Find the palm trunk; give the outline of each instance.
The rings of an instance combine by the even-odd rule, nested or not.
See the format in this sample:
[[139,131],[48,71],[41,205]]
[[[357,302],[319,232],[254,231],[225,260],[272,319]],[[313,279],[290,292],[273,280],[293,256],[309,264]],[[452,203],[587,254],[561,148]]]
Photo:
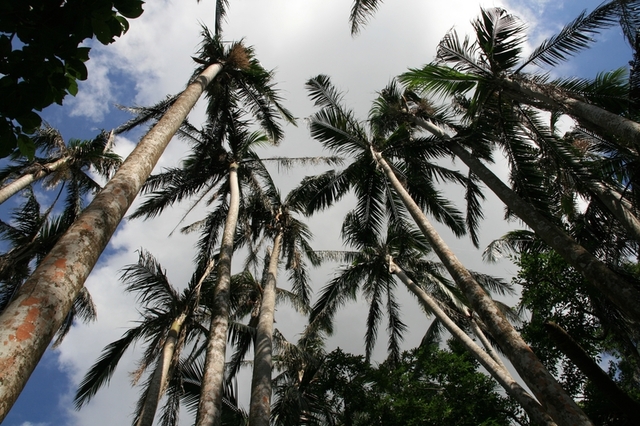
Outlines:
[[41,179],[65,165],[69,161],[70,157],[66,156],[47,164],[43,165],[41,170],[31,173],[26,174],[3,186],[0,190],[0,205],[8,199],[34,182]]
[[282,232],[279,232],[274,240],[274,246],[270,258],[266,281],[262,293],[262,299],[257,329],[256,331],[250,407],[249,420],[249,426],[270,426],[270,407],[272,391],[272,346],[274,317],[276,293],[276,279],[279,258],[282,242]]
[[640,424],[640,405],[635,401],[615,383],[569,334],[561,327],[555,323],[551,322],[544,324],[545,329],[558,347],[602,393],[633,423]]
[[388,255],[389,271],[397,276],[418,299],[427,308],[436,316],[450,333],[457,339],[507,392],[512,397],[519,403],[535,423],[541,425],[556,425],[538,402],[527,392],[517,382],[508,372],[502,363],[496,362],[488,353],[484,351],[461,329],[455,323],[440,307],[436,301],[425,291],[413,282],[397,264]]
[[524,222],[547,244],[559,254],[594,286],[636,322],[640,322],[640,292],[618,274],[613,271],[574,240],[561,229],[553,224],[546,218],[518,196],[479,160],[472,155],[456,142],[452,140],[438,127],[415,117],[414,122],[435,135],[449,140],[449,149],[469,167],[480,179],[490,189]]
[[230,199],[228,212],[223,233],[218,261],[218,281],[214,290],[209,337],[207,344],[206,355],[196,422],[196,426],[215,426],[220,425],[225,367],[225,357],[230,305],[231,262],[233,253],[234,240],[239,210],[239,189],[237,172],[238,164],[234,163],[230,166],[229,173]]
[[640,147],[640,123],[628,119],[622,116],[612,113],[592,104],[570,97],[558,89],[547,85],[541,85],[521,80],[515,80],[508,78],[502,78],[501,83],[507,90],[521,97],[526,104],[528,99],[533,99],[542,104],[544,108],[551,111],[560,110],[574,117],[583,125],[588,128],[596,127],[619,138],[618,142],[627,147],[631,147],[637,151]]
[[600,184],[596,183],[595,185],[592,185],[591,190],[605,207],[609,210],[629,234],[632,237],[638,242],[640,242],[640,220],[635,216],[622,199],[617,197],[607,188]]
[[600,291],[631,318],[640,323],[640,293],[635,287],[609,268],[602,262],[574,240],[561,229],[553,224],[546,218],[518,196],[483,164],[456,142],[451,141],[449,148],[457,156],[521,219],[546,243],[565,259],[572,266],[586,278],[594,287]]
[[473,333],[481,342],[486,351],[492,358],[497,363],[506,370],[506,367],[498,355],[493,348],[491,344],[480,327],[478,323],[475,318],[471,317],[470,322],[471,328]]
[[152,426],[159,401],[164,391],[168,378],[169,371],[175,351],[176,343],[187,315],[183,313],[177,318],[173,322],[163,347],[161,358],[158,361],[138,420],[135,426]]
[[414,220],[449,273],[470,302],[474,310],[488,327],[491,334],[497,341],[520,375],[552,418],[561,426],[588,425],[592,424],[588,418],[546,369],[527,344],[500,311],[493,301],[471,275],[445,243],[395,175],[391,168],[382,155],[371,148],[372,155],[401,199]]
[[57,243],[28,280],[22,285],[15,298],[0,317],[0,411],[0,423],[4,419],[70,309],[76,297],[116,228],[169,142],[206,87],[221,69],[220,63],[207,68],[194,83],[190,84],[157,124],[145,136],[112,178]]

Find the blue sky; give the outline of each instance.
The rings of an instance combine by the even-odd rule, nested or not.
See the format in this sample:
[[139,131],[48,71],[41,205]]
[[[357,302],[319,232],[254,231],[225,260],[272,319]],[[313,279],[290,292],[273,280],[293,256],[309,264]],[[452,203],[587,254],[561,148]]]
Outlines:
[[[538,1],[482,2],[463,0],[436,2],[421,0],[386,0],[376,15],[358,37],[350,38],[347,19],[351,1],[342,0],[311,0],[304,2],[289,0],[245,0],[231,3],[224,33],[228,39],[244,39],[253,46],[266,68],[274,68],[288,108],[298,117],[306,117],[312,110],[303,88],[304,80],[321,73],[329,74],[337,86],[346,91],[345,100],[363,117],[376,93],[395,75],[430,61],[440,39],[454,24],[460,33],[468,33],[468,22],[479,13],[479,4],[488,7],[501,5],[530,23],[532,43],[550,35],[585,8],[592,9],[601,1]],[[80,425],[125,424],[129,421],[136,393],[129,385],[127,372],[133,370],[135,355],[126,356],[109,389],[102,390],[94,402],[79,412],[72,411],[71,395],[74,387],[105,344],[119,337],[137,315],[131,295],[123,295],[117,278],[119,269],[136,259],[134,250],[142,246],[154,253],[169,272],[172,283],[187,282],[193,252],[188,246],[194,238],[180,235],[167,239],[185,207],[167,214],[163,219],[146,223],[130,222],[122,225],[87,283],[98,305],[98,323],[76,327],[58,350],[47,352],[20,398],[3,424],[10,426]],[[99,45],[92,51],[89,66],[89,80],[81,85],[78,97],[66,99],[64,106],[53,106],[43,113],[45,120],[60,130],[65,138],[91,139],[102,129],[112,129],[130,117],[113,105],[147,105],[182,89],[193,67],[190,57],[195,54],[200,23],[211,23],[213,16],[213,2],[156,0],[148,3],[141,18],[132,22],[130,32],[107,49]],[[598,37],[598,44],[555,70],[562,76],[574,75],[592,77],[598,72],[628,65],[630,51],[617,27]],[[312,155],[320,151],[310,140],[303,122],[296,128],[287,126],[287,136],[277,155]],[[333,248],[338,235],[336,225],[348,207],[342,206],[327,217],[312,220],[319,249]],[[362,349],[362,316],[355,307],[338,318],[355,325],[332,342],[348,351],[357,352]],[[483,269],[478,252],[467,243],[455,241],[452,246],[463,260],[478,270]],[[175,165],[187,150],[184,144],[173,142],[158,166]],[[279,313],[278,326],[289,331],[288,338],[295,339],[297,317],[284,311]],[[141,134],[134,134],[117,139],[117,150],[123,155],[129,152]],[[500,236],[505,228],[502,223],[486,223],[483,243]],[[422,337],[422,328],[411,329],[404,348],[412,347]],[[281,178],[284,185],[297,183],[303,171]],[[204,119],[201,104],[189,118],[195,123]],[[408,316],[423,314],[410,303],[406,309]],[[384,338],[380,336],[378,355],[384,356]],[[513,274],[508,264],[498,274]],[[326,272],[317,279],[321,281],[331,272]],[[8,203],[18,206],[19,198]],[[185,414],[181,424],[189,424]]]

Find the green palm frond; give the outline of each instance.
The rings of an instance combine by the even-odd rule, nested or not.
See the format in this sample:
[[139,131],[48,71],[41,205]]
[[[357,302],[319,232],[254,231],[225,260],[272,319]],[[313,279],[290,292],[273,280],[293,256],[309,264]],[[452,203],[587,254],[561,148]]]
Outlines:
[[180,298],[176,290],[169,282],[166,273],[154,256],[144,249],[138,250],[139,258],[137,263],[129,265],[122,269],[120,278],[126,285],[126,291],[136,293],[137,300],[144,305],[149,307],[170,306]]
[[432,93],[435,95],[452,96],[465,94],[475,87],[480,79],[476,74],[460,71],[454,68],[436,64],[428,64],[420,68],[412,68],[398,77],[398,81],[411,90],[418,90]]
[[360,28],[367,24],[371,16],[375,14],[383,0],[354,0],[350,13],[349,20],[351,27],[351,32],[352,36],[358,34],[360,30]]
[[503,9],[497,8],[485,9],[481,8],[481,17],[471,22],[476,34],[476,39],[479,47],[483,53],[482,58],[488,62],[487,67],[494,73],[499,73],[509,69],[514,66],[518,61],[524,39],[524,33],[525,26],[520,20]]
[[148,330],[142,325],[125,331],[122,338],[107,345],[96,362],[85,375],[81,382],[74,398],[74,402],[76,409],[80,409],[84,404],[88,403],[101,387],[109,383],[110,379],[114,372],[117,365],[124,353],[133,342],[144,336]]
[[627,69],[623,67],[612,71],[598,73],[594,79],[576,78],[578,77],[566,78],[553,81],[549,83],[560,88],[573,96],[586,98],[592,103],[612,112],[618,113],[622,113],[626,111],[628,107],[629,95],[629,78]]
[[467,74],[488,77],[490,76],[490,69],[482,66],[478,61],[479,54],[477,45],[471,42],[468,36],[461,42],[456,30],[450,30],[440,42],[437,49],[436,58],[437,63],[442,64],[450,64],[455,70]]
[[593,41],[593,36],[604,29],[609,28],[615,24],[616,20],[617,5],[618,1],[614,0],[600,5],[595,10],[588,14],[584,11],[570,23],[564,26],[562,30],[557,34],[541,43],[515,71],[516,74],[529,65],[547,65],[554,66],[559,64],[564,61],[569,57],[588,47]]
[[520,230],[511,231],[504,235],[499,239],[493,241],[487,246],[483,252],[483,260],[490,262],[494,262],[503,257],[507,257],[512,254],[516,254],[522,252],[538,252],[545,249],[546,245],[540,242],[531,231]]
[[229,6],[228,0],[216,0],[215,13],[215,19],[214,32],[216,36],[220,35],[222,31],[222,23],[227,15],[227,11]]

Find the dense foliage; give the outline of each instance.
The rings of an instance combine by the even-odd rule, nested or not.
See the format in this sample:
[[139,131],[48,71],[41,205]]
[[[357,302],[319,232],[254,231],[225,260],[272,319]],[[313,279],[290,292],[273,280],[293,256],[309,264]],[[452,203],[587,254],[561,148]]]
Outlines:
[[129,28],[128,19],[137,18],[143,12],[141,0],[4,0],[0,6],[0,157],[6,157],[18,147],[23,154],[33,158],[35,148],[29,137],[40,127],[42,120],[37,112],[54,103],[62,104],[63,98],[68,94],[75,95],[78,90],[77,80],[86,80],[88,75],[85,63],[89,58],[90,47],[82,43],[94,37],[102,44],[111,44]]

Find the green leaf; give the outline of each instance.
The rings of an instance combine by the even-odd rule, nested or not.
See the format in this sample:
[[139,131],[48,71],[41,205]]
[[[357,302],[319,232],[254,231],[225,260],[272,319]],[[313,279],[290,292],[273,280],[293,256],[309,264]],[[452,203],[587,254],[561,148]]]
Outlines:
[[27,113],[20,116],[15,119],[22,126],[24,133],[32,133],[40,127],[42,120],[38,114],[32,111],[27,112]]
[[143,7],[144,1],[140,0],[114,0],[114,6],[119,13],[123,16],[127,18],[133,19],[139,17],[143,12]]
[[119,22],[122,28],[122,34],[126,33],[128,31],[129,27],[129,23],[126,18],[122,17],[124,16],[117,15],[116,18]]
[[113,40],[112,32],[109,26],[105,21],[98,19],[92,18],[92,26],[97,39],[104,45],[110,44]]
[[89,56],[90,48],[88,47],[78,47],[76,50],[76,59],[81,60],[79,61],[85,62],[89,60]]
[[32,139],[28,137],[28,136],[24,134],[20,134],[18,137],[17,142],[18,147],[21,153],[29,159],[30,161],[34,159],[35,155],[35,145]]
[[67,76],[68,80],[68,83],[67,92],[71,95],[75,97],[78,91],[78,85],[75,78],[73,76],[69,75]]

